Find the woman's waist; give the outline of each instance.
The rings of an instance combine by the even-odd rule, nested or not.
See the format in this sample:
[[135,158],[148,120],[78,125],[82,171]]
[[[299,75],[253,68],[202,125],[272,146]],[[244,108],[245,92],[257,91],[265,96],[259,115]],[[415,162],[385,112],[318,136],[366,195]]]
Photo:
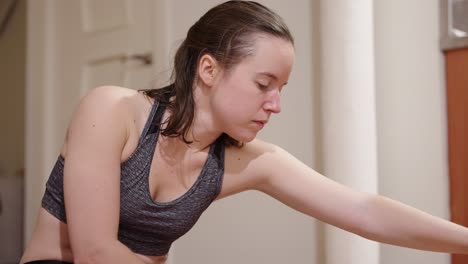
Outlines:
[[[73,255],[71,245],[69,240],[67,224],[59,220],[43,208],[41,208],[38,217],[38,221],[30,242],[25,251],[23,257],[22,262],[51,259],[60,260],[68,262],[73,262]],[[165,264],[167,259],[167,255],[159,256],[149,256],[135,253],[144,263],[153,264]]]

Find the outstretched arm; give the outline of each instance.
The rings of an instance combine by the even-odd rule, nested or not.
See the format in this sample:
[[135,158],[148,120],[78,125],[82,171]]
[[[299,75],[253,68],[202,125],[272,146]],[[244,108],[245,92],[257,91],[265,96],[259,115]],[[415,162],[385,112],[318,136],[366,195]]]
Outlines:
[[375,195],[370,197],[367,202],[368,211],[367,216],[367,238],[381,242],[418,249],[442,252],[468,254],[468,229],[464,227],[451,222],[431,215],[399,202],[387,198],[382,196]]
[[359,192],[333,181],[321,175],[307,166],[285,151],[280,148],[257,140],[251,147],[256,148],[260,154],[251,164],[257,175],[253,188],[263,192],[299,211],[327,223],[369,239],[394,245],[424,250],[444,252],[468,254],[468,229],[464,227],[431,215],[399,202],[377,195]]

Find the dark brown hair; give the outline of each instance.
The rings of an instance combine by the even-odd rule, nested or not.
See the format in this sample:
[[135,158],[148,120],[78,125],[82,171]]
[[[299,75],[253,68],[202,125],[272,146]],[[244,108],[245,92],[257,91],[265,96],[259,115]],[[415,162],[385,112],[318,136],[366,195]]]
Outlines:
[[[255,39],[251,36],[258,33],[267,34],[284,39],[293,44],[294,40],[289,30],[281,17],[271,10],[261,4],[251,1],[228,1],[212,8],[197,21],[189,30],[185,39],[177,50],[174,60],[174,67],[171,78],[171,84],[163,88],[146,90],[145,94],[166,105],[171,114],[167,122],[167,126],[161,130],[161,134],[168,137],[182,137],[185,143],[191,143],[186,137],[194,118],[195,105],[193,90],[199,58],[206,54],[213,56],[225,71],[229,71],[244,58],[252,54]],[[226,145],[242,146],[242,143],[223,133],[223,140]],[[169,99],[174,96],[173,100]]]

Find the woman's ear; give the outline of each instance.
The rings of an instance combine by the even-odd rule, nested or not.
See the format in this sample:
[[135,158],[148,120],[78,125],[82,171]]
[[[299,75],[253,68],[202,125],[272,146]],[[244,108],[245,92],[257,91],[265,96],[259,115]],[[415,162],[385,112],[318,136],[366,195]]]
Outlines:
[[213,85],[217,75],[220,71],[219,66],[215,58],[208,54],[205,54],[200,58],[198,68],[198,73],[199,81],[200,81],[205,85],[209,86],[210,87]]

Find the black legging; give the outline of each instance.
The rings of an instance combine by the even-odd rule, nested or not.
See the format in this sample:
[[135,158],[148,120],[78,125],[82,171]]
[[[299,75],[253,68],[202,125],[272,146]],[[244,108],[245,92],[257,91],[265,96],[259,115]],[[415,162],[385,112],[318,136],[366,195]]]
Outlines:
[[37,261],[32,261],[24,263],[25,264],[72,264],[71,262],[67,262],[58,260],[35,260]]

